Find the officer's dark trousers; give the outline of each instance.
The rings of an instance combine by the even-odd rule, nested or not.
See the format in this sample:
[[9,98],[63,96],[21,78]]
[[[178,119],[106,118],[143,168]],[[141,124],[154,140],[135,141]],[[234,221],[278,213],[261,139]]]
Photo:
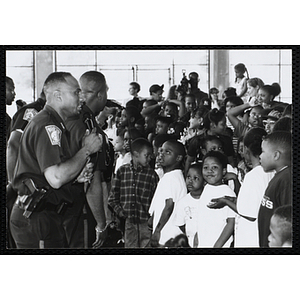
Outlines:
[[66,244],[66,239],[64,230],[62,224],[62,219],[60,215],[53,211],[49,211],[45,210],[40,212],[35,212],[31,214],[30,218],[26,219],[23,215],[24,210],[20,208],[15,204],[12,210],[10,221],[10,226],[11,232],[16,244],[17,248],[27,249],[38,248],[65,248]]

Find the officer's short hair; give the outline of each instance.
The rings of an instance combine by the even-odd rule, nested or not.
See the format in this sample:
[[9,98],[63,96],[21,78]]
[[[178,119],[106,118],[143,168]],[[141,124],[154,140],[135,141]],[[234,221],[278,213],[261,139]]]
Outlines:
[[80,79],[84,78],[85,79],[88,81],[91,81],[95,83],[100,86],[101,91],[103,92],[107,88],[106,84],[106,80],[104,75],[100,72],[96,71],[91,70],[93,71],[88,71],[81,75]]
[[67,83],[66,77],[72,77],[71,73],[67,72],[54,72],[50,74],[45,81],[43,88],[43,92],[46,94],[49,87],[59,83]]
[[6,76],[6,84],[13,83],[13,81],[10,77]]

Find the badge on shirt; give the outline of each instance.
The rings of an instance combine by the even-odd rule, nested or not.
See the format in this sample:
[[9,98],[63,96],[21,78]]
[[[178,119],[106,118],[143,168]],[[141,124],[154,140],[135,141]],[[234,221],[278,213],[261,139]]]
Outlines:
[[45,126],[45,128],[46,130],[52,145],[56,145],[61,146],[61,136],[62,132],[57,126],[53,125],[47,125],[49,126]]
[[29,122],[30,120],[31,122],[31,120],[34,116],[38,114],[38,111],[33,108],[29,108],[27,109],[26,110],[24,114],[23,119],[24,120]]

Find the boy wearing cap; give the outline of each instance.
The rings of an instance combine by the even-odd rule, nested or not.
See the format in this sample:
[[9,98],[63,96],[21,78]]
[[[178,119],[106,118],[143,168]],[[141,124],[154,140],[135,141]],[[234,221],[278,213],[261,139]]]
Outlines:
[[[267,114],[264,114],[262,116],[264,128],[266,130],[267,134],[270,134],[273,130],[273,128],[276,122],[280,119],[282,115],[283,109],[282,107],[276,107],[271,110],[268,110]],[[265,112],[266,113],[266,110],[264,110]]]

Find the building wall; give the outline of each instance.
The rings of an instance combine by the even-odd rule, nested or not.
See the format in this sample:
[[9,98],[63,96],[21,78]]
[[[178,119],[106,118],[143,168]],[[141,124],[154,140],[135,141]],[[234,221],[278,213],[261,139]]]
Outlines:
[[[292,71],[291,50],[216,50],[159,50],[106,50],[70,51],[62,50],[10,51],[6,51],[6,74],[14,80],[17,94],[16,99],[23,99],[28,103],[34,101],[39,95],[42,89],[43,83],[48,74],[54,71],[67,71],[72,73],[75,78],[79,79],[80,75],[88,70],[98,70],[105,74],[109,88],[108,96],[112,99],[121,100],[129,97],[128,90],[128,84],[132,81],[138,81],[141,86],[140,96],[149,96],[149,87],[153,84],[165,84],[165,97],[169,88],[174,84],[179,84],[182,77],[182,71],[185,70],[187,74],[193,71],[198,72],[200,79],[199,87],[207,93],[211,87],[217,87],[220,91],[220,97],[224,89],[234,84],[234,65],[242,61],[247,67],[251,77],[261,77],[267,85],[278,81],[282,88],[280,100],[292,103]],[[13,115],[16,110],[15,104],[7,108],[8,114]]]

